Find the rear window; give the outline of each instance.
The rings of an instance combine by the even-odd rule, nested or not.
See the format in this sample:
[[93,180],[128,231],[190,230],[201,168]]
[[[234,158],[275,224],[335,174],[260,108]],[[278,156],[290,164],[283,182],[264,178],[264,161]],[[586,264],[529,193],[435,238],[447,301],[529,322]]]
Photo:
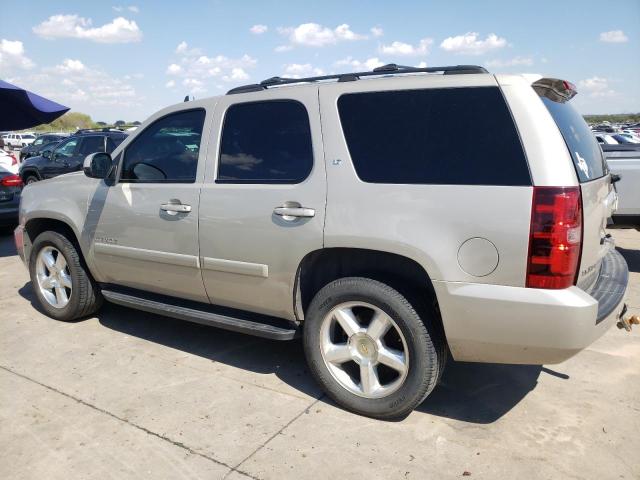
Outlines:
[[501,92],[495,87],[461,88],[410,90],[348,94],[341,96],[338,101],[338,108],[345,137],[356,172],[363,181],[372,183],[415,184],[510,185],[531,185],[529,170],[516,128]]
[[581,183],[600,178],[608,173],[601,150],[596,139],[581,115],[577,111],[568,101],[557,101],[543,95],[540,97],[553,118],[559,129],[571,154],[578,177]]

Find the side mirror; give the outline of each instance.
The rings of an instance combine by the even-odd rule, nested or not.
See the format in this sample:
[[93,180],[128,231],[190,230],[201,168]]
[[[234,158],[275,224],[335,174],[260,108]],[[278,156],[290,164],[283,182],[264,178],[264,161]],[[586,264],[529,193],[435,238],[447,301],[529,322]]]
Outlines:
[[617,174],[613,174],[612,172],[611,177],[611,183],[614,184],[621,180],[621,176]]
[[84,159],[83,170],[87,177],[102,179],[106,178],[111,168],[113,162],[111,157],[108,153],[98,152],[89,155]]
[[52,153],[52,151],[50,150],[44,150],[41,155],[45,158],[50,159],[51,159]]

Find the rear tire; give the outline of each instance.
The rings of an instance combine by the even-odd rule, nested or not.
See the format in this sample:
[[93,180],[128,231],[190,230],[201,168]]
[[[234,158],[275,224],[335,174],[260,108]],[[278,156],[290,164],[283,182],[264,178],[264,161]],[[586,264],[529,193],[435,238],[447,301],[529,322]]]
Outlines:
[[67,237],[57,232],[51,231],[46,231],[37,236],[32,247],[29,263],[29,270],[32,283],[39,304],[46,314],[53,318],[64,321],[73,321],[87,316],[97,311],[101,306],[103,299],[98,287],[81,258],[76,248]]
[[310,304],[303,326],[303,335],[306,358],[313,376],[331,398],[345,408],[360,414],[381,419],[391,419],[406,416],[428,396],[436,385],[446,360],[446,350],[444,341],[435,325],[435,312],[423,312],[421,318],[408,300],[389,285],[368,278],[348,277],[331,282],[319,291]]

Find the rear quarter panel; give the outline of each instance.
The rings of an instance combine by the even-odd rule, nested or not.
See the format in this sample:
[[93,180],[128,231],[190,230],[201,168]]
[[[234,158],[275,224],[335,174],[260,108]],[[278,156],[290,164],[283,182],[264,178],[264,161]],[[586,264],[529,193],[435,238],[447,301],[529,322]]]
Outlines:
[[[342,93],[369,91],[496,85],[495,77],[488,75],[467,75],[445,76],[434,75],[430,77],[409,77],[394,79],[392,83],[388,79],[328,84],[320,87],[320,99],[328,183],[328,192],[325,231],[325,247],[348,247],[378,250],[402,255],[417,261],[434,281],[471,282],[517,286],[524,286],[525,280],[532,192],[530,187],[447,185],[408,185],[365,183],[356,174],[343,133],[336,101]],[[473,276],[463,270],[458,263],[458,251],[465,241],[478,237],[485,238],[494,244],[498,252],[498,265],[492,272],[483,276]]]

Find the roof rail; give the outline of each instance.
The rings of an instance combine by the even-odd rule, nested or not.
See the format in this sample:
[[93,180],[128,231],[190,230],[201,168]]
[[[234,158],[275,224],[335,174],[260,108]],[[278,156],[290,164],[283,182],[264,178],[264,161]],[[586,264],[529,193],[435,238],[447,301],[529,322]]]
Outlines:
[[123,127],[131,127],[128,125],[123,126],[112,126],[91,128],[79,129],[71,134],[73,135],[82,134],[92,132],[119,132],[124,133]]
[[396,64],[389,64],[375,68],[371,71],[351,73],[345,73],[311,77],[299,78],[274,77],[264,80],[258,84],[251,84],[234,88],[228,91],[227,94],[233,94],[262,91],[275,86],[335,80],[339,82],[354,81],[358,80],[362,77],[414,73],[436,73],[441,72],[446,75],[449,74],[480,74],[489,73],[484,67],[473,65],[463,65],[436,67],[423,67],[425,68],[398,65]]

